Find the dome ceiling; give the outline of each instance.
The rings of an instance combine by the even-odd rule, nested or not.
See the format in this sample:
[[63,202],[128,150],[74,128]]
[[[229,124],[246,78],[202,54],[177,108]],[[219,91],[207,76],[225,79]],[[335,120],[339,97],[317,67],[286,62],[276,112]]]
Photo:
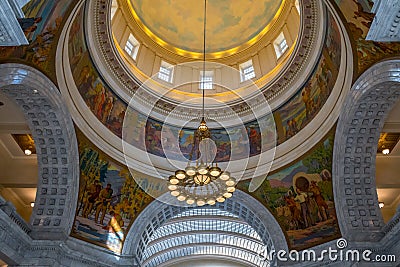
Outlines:
[[[282,5],[283,0],[237,0],[233,1],[227,0],[208,0],[207,5],[207,46],[206,51],[209,53],[216,53],[247,46],[252,44],[260,38],[268,31],[270,22],[278,15]],[[192,52],[203,52],[203,31],[204,5],[204,1],[168,0],[170,1],[160,0],[147,1],[141,0],[130,0],[131,10],[134,14],[134,16],[145,32],[158,43],[163,46],[168,46],[180,50]]]

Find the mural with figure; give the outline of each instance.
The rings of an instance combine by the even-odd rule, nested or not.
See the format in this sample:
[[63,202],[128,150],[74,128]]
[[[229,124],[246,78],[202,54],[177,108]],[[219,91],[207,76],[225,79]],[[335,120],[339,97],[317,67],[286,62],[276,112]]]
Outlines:
[[[228,0],[208,1],[208,12],[206,29],[207,35],[207,53],[219,52],[234,48],[241,46],[266,31],[267,25],[273,23],[274,19],[283,7],[284,0],[259,0],[257,1],[239,0],[232,1]],[[150,36],[156,36],[162,39],[163,44],[167,43],[175,47],[188,51],[200,52],[203,51],[203,38],[202,31],[198,31],[203,27],[203,15],[204,1],[192,1],[189,5],[181,4],[184,2],[157,0],[150,1],[136,0],[129,3],[132,5],[132,10],[139,19],[144,29],[151,32]],[[153,39],[157,42],[157,38]]]
[[[79,155],[80,177],[79,197],[74,225],[71,235],[75,237],[104,247],[118,253],[121,251],[125,237],[132,223],[138,215],[153,199],[152,197],[143,191],[144,188],[156,196],[165,190],[162,180],[158,181],[149,181],[149,179],[137,179],[140,185],[133,179],[127,167],[118,163],[109,157],[96,147],[77,129]],[[146,188],[149,186],[153,188]]]
[[274,115],[276,122],[278,135],[279,133],[278,143],[282,143],[295,135],[309,123],[314,118],[324,105],[331,93],[337,79],[341,56],[341,40],[338,26],[330,14],[328,17],[328,23],[325,43],[324,43],[320,59],[314,69],[310,79],[305,84],[293,97],[280,107],[274,111]]
[[77,16],[71,27],[69,42],[69,57],[72,73],[75,80],[78,91],[82,96],[85,102],[99,121],[109,128],[115,135],[122,137],[122,125],[126,108],[127,106],[101,79],[90,58],[88,50],[85,41],[83,25],[83,8],[77,13]]
[[[324,140],[323,140],[312,149],[301,159],[284,168],[269,175],[258,189],[251,194],[268,208],[277,220],[286,236],[289,248],[299,250],[307,248],[333,240],[340,237],[340,233],[335,210],[332,183],[332,165],[334,133],[333,129]],[[238,188],[245,191],[248,187],[250,181],[245,181],[238,184]]]
[[371,13],[371,9],[374,4],[372,0],[335,0],[340,10],[343,14],[347,21],[347,25],[350,32],[350,37],[355,41],[355,53],[357,54],[358,64],[358,72],[359,74],[378,61],[387,58],[396,56],[400,54],[400,44],[392,42],[388,43],[367,41],[366,38],[369,29],[375,15]]
[[[340,65],[341,49],[339,29],[333,18],[329,16],[327,26],[326,40],[317,65],[303,87],[288,101],[273,112],[278,135],[278,143],[283,143],[304,128],[316,115],[327,100],[335,83]],[[115,92],[105,83],[93,65],[86,45],[82,19],[83,11],[81,10],[73,24],[69,38],[69,58],[74,79],[78,90],[87,105],[96,117],[100,121],[117,136],[122,137],[122,125],[124,121],[127,104],[117,96]],[[181,153],[188,158],[195,129],[181,128],[165,124],[161,121],[149,118],[137,111],[129,111],[129,118],[130,144],[149,153],[163,157],[167,154],[170,159],[177,159]],[[249,122],[240,127],[234,127],[227,129],[211,129],[211,134],[217,146],[218,151],[216,160],[222,162],[227,161],[234,156],[236,160],[260,154],[262,149],[267,150],[275,143],[275,135],[270,127],[262,127],[266,125],[273,125],[270,115],[255,121]],[[237,137],[243,135],[248,142],[249,151],[241,150]],[[261,140],[266,141],[268,146],[262,147]]]
[[[290,248],[298,250],[327,242],[340,236],[333,201],[331,174],[332,162],[333,132],[299,160],[269,175],[260,188],[252,194],[272,212],[285,233]],[[109,157],[96,147],[77,129],[80,157],[80,185],[78,202],[72,236],[101,246],[120,253],[124,238],[130,226],[137,216],[153,199],[140,188],[148,190],[154,193],[166,191],[162,184],[145,177],[134,182],[127,168]],[[278,133],[278,142],[282,143],[294,136],[317,114],[331,93],[340,64],[340,38],[336,23],[329,17],[325,42],[318,65],[299,91],[288,101],[274,111]],[[55,57],[58,38],[68,15],[77,2],[73,0],[32,0],[24,7],[25,17],[42,17],[36,29],[25,34],[31,42],[28,46],[14,47],[0,47],[0,63],[16,62],[34,66],[56,82],[55,67]],[[69,38],[70,63],[76,85],[86,104],[101,123],[117,136],[122,137],[122,125],[125,115],[126,105],[100,77],[91,59],[86,47],[82,9],[73,24]],[[400,54],[400,44],[371,42],[365,40],[370,25],[374,16],[370,11],[373,3],[367,0],[335,0],[347,23],[350,36],[354,41],[354,50],[357,58],[359,74],[377,61]],[[159,150],[157,145],[165,143],[167,149],[172,150],[168,145],[168,138],[177,138],[180,149],[186,157],[191,149],[192,129],[179,129],[167,126],[172,134],[163,140],[159,134],[161,122],[147,118],[138,112],[133,133],[134,140],[139,148],[153,154],[164,155]],[[240,140],[246,135],[249,139],[251,156],[260,152],[259,139],[263,136],[273,137],[273,132],[259,126],[264,123],[261,119],[259,123],[253,122],[247,123],[244,128],[214,129],[212,133],[218,148],[218,160],[223,161],[231,155],[232,147],[236,146],[240,149]],[[248,184],[244,182],[237,186],[245,192]],[[232,137],[228,142],[227,136]],[[241,157],[245,154],[237,153]]]
[[25,34],[30,44],[25,46],[5,47],[0,47],[0,62],[4,62],[6,60],[7,62],[14,61],[21,62],[21,60],[25,62],[29,65],[33,65],[43,71],[55,81],[55,74],[54,67],[55,57],[54,57],[57,46],[57,41],[62,29],[62,26],[64,22],[65,16],[76,1],[64,0],[53,1],[51,0],[31,0],[22,8],[26,18],[40,18],[40,21],[25,31]]

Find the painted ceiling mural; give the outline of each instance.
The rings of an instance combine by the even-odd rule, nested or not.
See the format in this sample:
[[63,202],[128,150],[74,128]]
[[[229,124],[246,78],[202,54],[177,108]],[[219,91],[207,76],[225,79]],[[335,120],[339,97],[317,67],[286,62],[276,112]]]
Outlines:
[[[233,1],[229,0],[209,0],[207,3],[207,52],[219,52],[240,46],[255,37],[271,22],[284,0],[237,0]],[[203,52],[203,35],[204,1],[172,0],[130,0],[133,9],[139,19],[144,25],[150,31],[165,42],[175,47],[192,52]]]
[[358,64],[358,69],[357,73],[360,74],[373,64],[385,58],[396,56],[400,54],[400,43],[392,43],[374,42],[365,40],[370,26],[374,17],[374,14],[370,12],[373,5],[373,0],[335,0],[346,19],[348,28],[350,31],[350,35],[355,42],[355,49],[357,54]]
[[[267,144],[283,143],[298,133],[316,116],[327,100],[334,87],[340,65],[341,50],[339,29],[333,18],[328,16],[326,39],[319,60],[309,78],[296,94],[280,107],[273,111],[276,126],[277,140],[267,140]],[[101,122],[114,134],[122,139],[122,131],[127,105],[103,80],[92,62],[85,40],[81,11],[72,25],[69,38],[69,56],[72,74],[78,90],[89,108],[97,118]],[[187,140],[194,135],[194,129],[180,128],[173,126],[166,125],[162,122],[143,115],[138,111],[129,111],[129,119],[135,120],[128,123],[136,127],[130,131],[135,131],[136,136],[129,140],[130,144],[146,152],[162,157],[166,154],[171,155],[175,153],[173,149],[166,151],[171,140],[162,140],[161,135],[162,128],[166,126],[171,133],[171,137],[179,138],[178,142],[183,154],[188,156],[191,144]],[[212,136],[216,143],[218,152],[216,160],[222,162],[228,160],[234,150],[229,134],[237,136],[245,134],[250,142],[250,156],[255,156],[261,154],[261,139],[274,137],[273,131],[264,125],[273,125],[269,121],[272,116],[265,116],[256,121],[251,121],[244,124],[245,132],[242,131],[242,126],[225,129],[211,129]],[[235,155],[236,159],[246,158],[249,154],[244,151],[243,155]],[[264,151],[271,148],[267,145]],[[134,117],[131,113],[137,113]]]
[[[275,215],[285,234],[290,248],[300,249],[323,243],[340,236],[335,213],[331,179],[333,135],[333,131],[315,147],[299,160],[270,175],[259,189],[252,194]],[[120,251],[127,232],[134,219],[152,200],[133,180],[126,168],[99,150],[82,134],[78,133],[81,172],[79,197],[72,236],[110,249],[116,252]],[[329,95],[338,67],[338,43],[336,26],[331,21],[320,60],[312,75],[303,88],[286,103],[275,112],[279,144],[289,139],[310,121]],[[28,17],[43,17],[37,29],[26,34],[31,43],[27,46],[15,47],[0,47],[0,63],[17,62],[37,67],[55,82],[55,54],[58,37],[68,14],[76,1],[64,0],[31,0],[23,10]],[[121,127],[126,106],[100,78],[90,59],[82,34],[82,19],[79,15],[71,31],[69,46],[75,79],[78,89],[95,116],[109,128],[112,133],[121,136]],[[365,37],[373,17],[370,11],[371,1],[363,0],[335,0],[347,21],[348,28],[354,41],[358,67],[358,75],[373,63],[387,57],[400,54],[400,45],[366,41]],[[143,177],[142,183],[156,191],[164,191],[162,185]],[[156,121],[143,121],[143,127],[153,128],[157,131]],[[152,154],[153,138],[146,149]],[[260,135],[255,124],[247,129],[255,129],[255,136]],[[244,182],[238,186],[245,191],[247,187]],[[101,191],[105,201],[99,199]],[[232,21],[240,16],[233,16]],[[257,142],[254,149],[257,153]]]
[[[290,249],[301,250],[315,246],[335,239],[341,236],[335,210],[332,180],[332,162],[333,154],[334,128],[330,132],[322,141],[309,151],[302,158],[279,170],[269,174],[259,188],[255,192],[249,193],[269,209],[280,225],[284,233]],[[237,187],[246,192],[249,185],[249,180],[239,183]]]
[[42,71],[51,78],[54,83],[56,80],[56,75],[54,71],[55,60],[55,56],[57,45],[57,41],[59,37],[66,18],[71,9],[78,0],[60,0],[56,1],[50,0],[30,0],[23,8],[26,17],[40,17],[43,19],[38,23],[36,25],[36,29],[32,28],[24,33],[29,41],[29,45],[16,47],[0,47],[0,63],[9,62],[13,62],[24,63],[32,66]]
[[78,200],[76,214],[71,236],[106,248],[120,254],[127,233],[134,220],[153,199],[144,190],[151,192],[153,196],[159,195],[167,190],[164,180],[147,179],[133,179],[130,172],[126,166],[119,163],[108,156],[94,145],[76,128],[78,140],[80,176],[80,182]]

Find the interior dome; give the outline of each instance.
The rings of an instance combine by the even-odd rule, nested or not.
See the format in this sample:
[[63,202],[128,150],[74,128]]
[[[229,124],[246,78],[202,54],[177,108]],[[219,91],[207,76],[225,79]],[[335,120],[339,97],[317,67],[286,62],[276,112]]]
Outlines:
[[112,0],[111,17],[103,16],[106,22],[108,18],[110,23],[111,42],[104,42],[104,38],[110,38],[107,31],[98,33],[103,41],[97,42],[97,37],[93,39],[102,54],[106,54],[104,62],[112,72],[117,71],[115,78],[109,73],[104,75],[114,91],[127,103],[131,102],[133,96],[143,102],[143,108],[155,110],[152,117],[158,118],[167,111],[176,119],[191,119],[199,113],[201,105],[198,101],[202,95],[200,70],[205,67],[207,79],[212,79],[206,95],[215,102],[206,101],[205,106],[209,114],[220,121],[229,115],[238,114],[247,121],[255,117],[248,114],[248,107],[256,107],[264,97],[272,107],[277,107],[291,97],[307,77],[292,79],[293,75],[300,77],[312,70],[318,59],[318,50],[311,54],[311,48],[319,46],[323,38],[317,38],[317,33],[320,29],[301,35],[303,25],[307,25],[309,18],[304,17],[302,23],[300,3],[295,0],[267,0],[254,3],[248,0],[235,1],[224,5],[219,1],[207,1],[206,63],[203,67],[202,59],[204,10],[204,2],[198,0],[192,6],[179,1],[161,1],[151,5],[142,1],[131,1]]
[[[236,153],[235,164],[226,161],[235,177],[262,177],[267,169],[276,169],[303,155],[304,149],[300,146],[312,146],[326,134],[336,119],[327,115],[339,108],[334,100],[341,95],[340,85],[347,77],[342,63],[351,59],[344,52],[339,28],[333,16],[306,16],[301,14],[325,14],[324,7],[318,0],[312,5],[300,5],[294,0],[282,1],[282,11],[268,33],[250,47],[233,55],[213,59],[207,58],[206,70],[214,73],[212,85],[219,85],[226,81],[233,83],[225,93],[219,86],[207,90],[204,117],[220,143],[220,162],[225,162],[222,158],[230,155],[230,150],[223,147],[228,134],[253,133],[250,149],[242,150],[249,152],[250,162],[243,153]],[[202,66],[192,58],[173,53],[157,44],[136,24],[127,1],[114,0],[109,13],[100,11],[106,7],[95,5],[89,9],[86,25],[94,25],[103,22],[104,28],[87,28],[88,44],[80,42],[83,32],[77,34],[69,33],[68,50],[63,55],[64,64],[79,63],[79,67],[67,68],[66,79],[73,105],[86,117],[77,114],[76,118],[84,130],[91,128],[90,139],[101,143],[107,139],[110,155],[120,161],[128,164],[130,168],[155,177],[164,177],[174,168],[161,148],[164,144],[170,148],[173,155],[180,154],[174,148],[185,147],[180,144],[171,145],[173,141],[184,142],[185,134],[190,135],[197,126],[196,120],[202,116],[199,82]],[[112,109],[106,117],[97,105],[83,80],[82,75],[96,81],[95,87],[96,93],[107,98],[108,104]],[[253,67],[255,78],[242,79],[249,59]],[[268,159],[276,149],[269,149],[272,143],[277,144],[274,165]],[[216,96],[234,95],[238,92],[243,93],[240,99],[229,97],[219,100]],[[92,59],[96,68],[88,72],[86,64]],[[88,58],[76,57],[75,52],[82,49]],[[169,79],[159,76],[160,72],[168,69]],[[175,164],[187,162],[178,156],[173,158]],[[166,129],[167,138],[161,137],[161,128]],[[148,137],[154,136],[154,131],[157,136],[154,143]],[[224,64],[227,68],[218,68],[216,64]],[[191,97],[193,101],[189,102],[181,97]],[[308,133],[317,135],[310,139]],[[321,80],[321,75],[330,79]],[[236,70],[227,73],[228,68]],[[321,91],[321,85],[328,90]],[[311,108],[312,101],[317,108]],[[124,112],[129,105],[129,112]],[[180,84],[193,86],[184,87]],[[115,135],[109,136],[110,131]]]
[[[282,5],[283,0],[272,0],[254,1],[248,0],[226,1],[218,1],[212,0],[207,2],[207,25],[206,30],[207,40],[206,49],[207,53],[214,53],[232,49],[238,50],[238,48],[247,46],[252,44],[264,35],[268,31],[270,23],[279,15],[278,11]],[[131,0],[131,10],[137,22],[150,37],[160,45],[168,47],[172,47],[190,52],[203,52],[203,35],[204,5],[204,1],[193,1],[177,0],[169,1],[157,0],[153,1]]]

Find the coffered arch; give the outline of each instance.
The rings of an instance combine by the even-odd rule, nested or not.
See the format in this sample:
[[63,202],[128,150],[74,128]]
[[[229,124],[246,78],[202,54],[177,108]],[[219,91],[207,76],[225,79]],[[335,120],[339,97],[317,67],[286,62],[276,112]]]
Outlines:
[[24,114],[35,141],[38,161],[38,183],[35,205],[30,221],[32,229],[30,236],[35,239],[52,239],[61,240],[67,238],[71,230],[73,224],[75,208],[77,201],[79,174],[79,158],[74,126],[71,118],[60,93],[57,88],[46,75],[31,67],[20,64],[1,64],[0,69],[0,91],[18,104]]
[[400,59],[391,59],[376,64],[362,74],[354,84],[345,101],[338,123],[334,147],[333,174],[335,201],[340,228],[344,237],[351,241],[379,241],[384,235],[384,224],[378,204],[375,176],[375,166],[378,140],[386,117],[400,97]]

